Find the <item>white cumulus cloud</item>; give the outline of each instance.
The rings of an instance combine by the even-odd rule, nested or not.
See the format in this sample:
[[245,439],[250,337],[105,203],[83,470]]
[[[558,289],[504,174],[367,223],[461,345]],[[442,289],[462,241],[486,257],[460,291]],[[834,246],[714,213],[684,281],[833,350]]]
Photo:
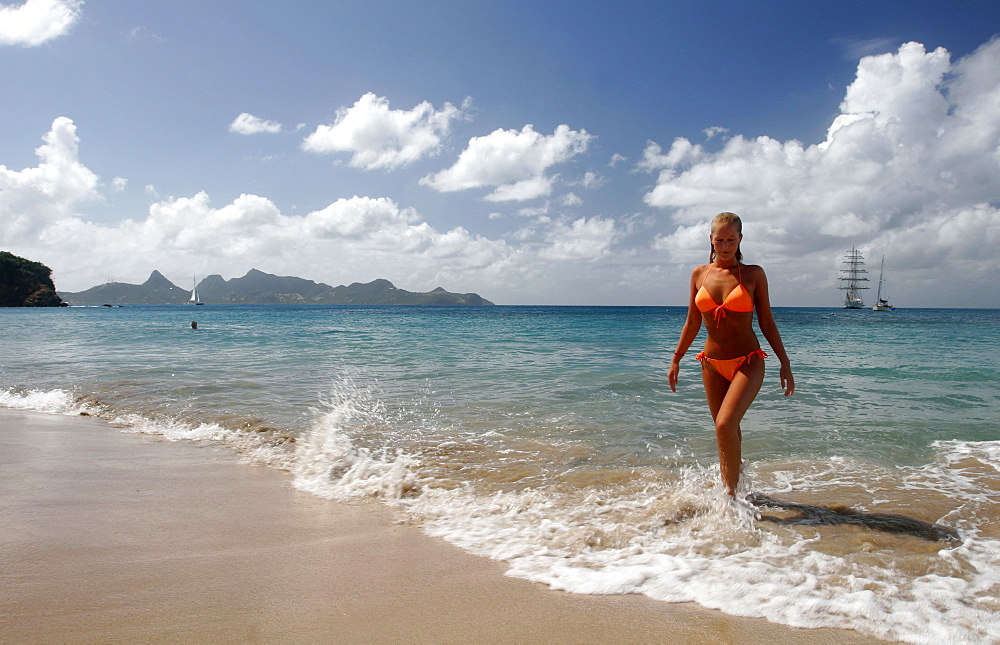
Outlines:
[[959,230],[983,240],[995,240],[1000,233],[997,205],[1000,201],[1000,40],[994,39],[955,64],[943,48],[928,52],[920,43],[909,42],[895,52],[862,58],[825,141],[812,145],[763,137],[733,136],[719,152],[711,153],[683,138],[676,139],[666,154],[652,141],[637,168],[658,173],[656,184],[644,197],[647,204],[668,210],[679,228],[654,240],[654,247],[685,258],[704,255],[707,235],[704,224],[717,212],[728,209],[740,213],[752,228],[754,244],[768,255],[793,255],[821,262],[821,272],[829,275],[841,252],[856,244],[875,254],[885,253],[898,262],[905,258],[915,267],[933,251],[940,278],[982,275],[998,268],[994,247],[988,243],[969,245],[954,235]]
[[17,45],[30,47],[37,46],[66,34],[79,18],[82,0],[27,0],[22,5],[0,5],[0,45]]
[[524,126],[520,131],[499,129],[483,137],[473,137],[452,167],[421,179],[421,183],[441,192],[451,192],[484,187],[496,187],[485,199],[492,201],[522,201],[551,194],[553,178],[546,174],[550,168],[586,151],[593,137],[583,130],[575,131],[564,125],[558,126],[552,135],[544,135],[535,131],[531,124]]
[[51,128],[44,138],[44,144],[35,150],[39,160],[38,166],[17,171],[0,165],[0,226],[5,236],[28,234],[53,221],[73,215],[75,208],[81,203],[100,198],[97,189],[100,178],[79,161],[78,154],[79,141],[73,121],[65,117],[59,117],[53,121]]
[[340,238],[363,239],[390,230],[402,231],[419,219],[418,215],[411,210],[399,208],[393,200],[386,198],[355,197],[349,199],[341,198],[322,209],[309,214],[302,223],[303,229],[311,238]]
[[391,198],[356,197],[339,199],[324,208],[304,215],[284,215],[272,201],[259,195],[245,194],[220,207],[213,206],[207,193],[201,191],[192,197],[172,198],[151,205],[145,217],[111,224],[97,223],[71,216],[51,221],[31,235],[11,235],[5,231],[0,241],[22,256],[47,260],[55,270],[59,289],[75,292],[103,282],[110,266],[117,276],[132,276],[131,281],[141,282],[154,267],[169,277],[213,273],[236,278],[252,268],[338,284],[381,277],[403,282],[400,286],[433,288],[430,283],[448,277],[451,288],[469,282],[469,272],[479,272],[479,277],[502,276],[510,269],[515,253],[503,240],[492,240],[458,227],[439,232],[411,209],[400,208]]
[[388,99],[367,92],[351,108],[338,108],[334,124],[321,125],[303,141],[302,149],[319,154],[345,152],[353,154],[348,165],[367,170],[384,169],[391,170],[408,165],[424,157],[438,154],[444,137],[449,134],[452,121],[462,117],[469,104],[468,98],[460,108],[446,102],[440,110],[436,110],[431,103],[424,101],[410,110],[390,109]]
[[570,207],[577,207],[583,204],[583,199],[574,193],[570,192],[562,196],[559,201],[565,206]]
[[563,260],[595,260],[607,255],[616,235],[616,224],[614,219],[597,217],[588,218],[582,217],[570,223],[558,222],[546,233],[548,245],[540,251],[541,256],[548,259]]
[[229,125],[229,130],[236,133],[246,135],[261,133],[276,133],[280,132],[282,127],[281,123],[269,120],[265,120],[245,112],[243,112],[235,118],[233,122]]

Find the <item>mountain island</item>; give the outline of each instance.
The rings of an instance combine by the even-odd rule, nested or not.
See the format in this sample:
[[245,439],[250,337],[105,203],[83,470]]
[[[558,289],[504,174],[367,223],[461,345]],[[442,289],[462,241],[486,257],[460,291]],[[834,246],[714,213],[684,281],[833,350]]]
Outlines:
[[[412,292],[396,288],[389,280],[378,279],[366,284],[356,283],[334,287],[297,277],[277,276],[252,269],[243,277],[226,280],[219,275],[209,275],[194,287],[199,301],[208,304],[367,305],[491,305],[495,304],[474,293],[451,293],[440,287],[430,292]],[[110,282],[76,293],[59,292],[59,296],[68,304],[182,304],[191,301],[193,292],[176,286],[155,269],[142,285]]]

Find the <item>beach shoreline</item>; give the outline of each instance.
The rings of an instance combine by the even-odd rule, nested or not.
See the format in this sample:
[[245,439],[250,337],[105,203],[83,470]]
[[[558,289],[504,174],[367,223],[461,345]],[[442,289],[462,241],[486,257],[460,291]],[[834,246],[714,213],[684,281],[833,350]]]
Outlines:
[[0,526],[0,642],[221,641],[260,642],[493,642],[850,643],[874,641],[851,630],[794,628],[757,619],[734,617],[690,603],[668,604],[637,595],[585,596],[551,590],[543,585],[504,576],[505,564],[474,556],[399,521],[390,508],[374,503],[346,504],[324,500],[294,489],[286,472],[240,463],[232,449],[207,442],[170,442],[160,437],[125,433],[96,418],[51,415],[0,408],[0,515],[5,519]]

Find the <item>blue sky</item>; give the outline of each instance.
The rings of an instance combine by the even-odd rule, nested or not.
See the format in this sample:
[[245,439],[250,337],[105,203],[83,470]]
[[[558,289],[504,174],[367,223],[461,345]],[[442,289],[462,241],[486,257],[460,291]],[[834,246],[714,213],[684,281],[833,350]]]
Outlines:
[[853,244],[864,250],[873,271],[885,253],[889,295],[897,306],[1000,306],[996,279],[1000,223],[1000,4],[994,2],[287,2],[31,0],[0,4],[0,63],[5,85],[0,113],[0,248],[49,264],[59,289],[77,291],[108,280],[142,282],[154,268],[185,288],[194,274],[239,277],[251,268],[338,285],[383,277],[408,290],[474,291],[501,304],[684,304],[690,270],[707,256],[707,222],[722,209],[744,216],[746,260],[764,265],[778,306],[837,306],[839,262]]

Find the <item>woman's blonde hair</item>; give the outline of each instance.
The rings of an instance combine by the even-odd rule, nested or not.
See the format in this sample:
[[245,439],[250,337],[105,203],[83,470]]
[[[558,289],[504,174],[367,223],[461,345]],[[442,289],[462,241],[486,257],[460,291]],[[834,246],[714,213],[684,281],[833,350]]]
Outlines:
[[[742,222],[739,216],[731,212],[721,212],[712,219],[711,226],[711,231],[714,235],[717,226],[728,225],[735,225],[737,229],[738,234],[742,235]],[[710,255],[709,264],[713,263],[716,257],[714,246],[710,241]],[[742,253],[738,245],[735,256],[738,262],[742,262]]]

